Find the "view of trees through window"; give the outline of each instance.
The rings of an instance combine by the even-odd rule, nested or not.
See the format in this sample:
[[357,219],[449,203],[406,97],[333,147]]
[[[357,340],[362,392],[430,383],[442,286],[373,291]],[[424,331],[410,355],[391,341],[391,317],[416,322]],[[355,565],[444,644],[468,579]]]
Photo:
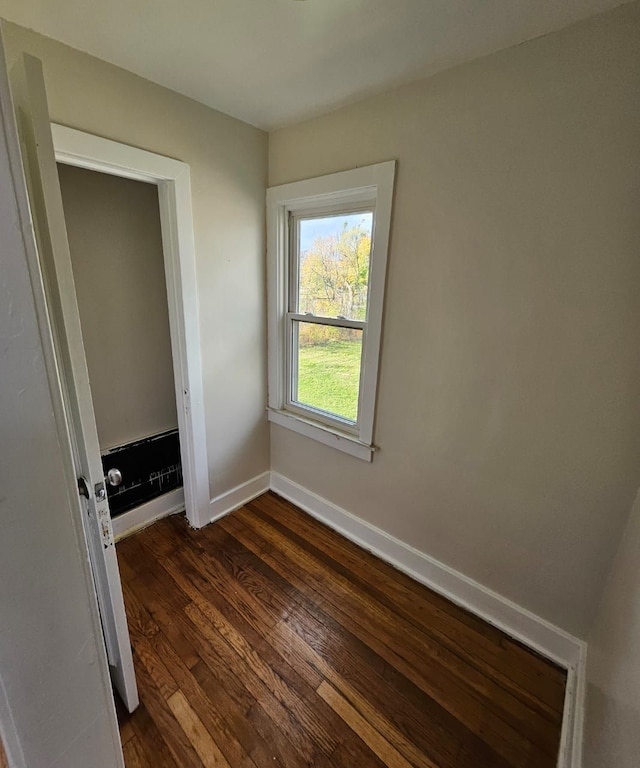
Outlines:
[[[366,321],[373,215],[371,211],[300,220],[298,234],[298,313],[360,321]],[[297,354],[298,376],[297,401],[356,422],[357,416],[363,333],[361,328],[347,328],[297,321],[294,325],[294,348]]]

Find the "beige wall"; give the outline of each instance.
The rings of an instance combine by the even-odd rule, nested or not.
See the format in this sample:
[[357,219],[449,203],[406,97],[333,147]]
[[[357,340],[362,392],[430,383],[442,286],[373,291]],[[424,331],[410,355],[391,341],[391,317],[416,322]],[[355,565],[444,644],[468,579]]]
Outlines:
[[637,499],[624,535],[589,639],[586,732],[584,755],[584,768],[637,768],[640,757],[640,494]]
[[177,419],[157,186],[66,165],[58,165],[84,343],[100,445],[104,450],[177,427]]
[[187,162],[191,168],[197,273],[211,493],[214,497],[269,468],[268,432],[264,416],[266,383],[264,233],[264,191],[266,182],[267,134],[116,67],[20,27],[4,23],[3,28],[10,65],[22,49],[43,60],[51,115],[56,122]]
[[356,105],[270,135],[270,184],[274,185],[389,159],[398,158],[375,439],[381,449],[370,465],[276,426],[271,427],[272,468],[566,629],[585,637],[628,510],[640,481],[640,300],[640,182],[640,5],[636,4]]

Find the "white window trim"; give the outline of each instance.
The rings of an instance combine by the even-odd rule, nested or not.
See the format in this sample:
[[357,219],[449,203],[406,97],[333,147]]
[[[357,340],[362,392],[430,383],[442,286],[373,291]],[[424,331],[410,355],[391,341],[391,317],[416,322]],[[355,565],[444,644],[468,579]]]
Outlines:
[[[374,421],[387,260],[396,161],[389,161],[308,180],[271,187],[267,192],[268,280],[268,360],[269,376],[268,417],[270,421],[370,462],[375,448],[373,444]],[[317,212],[351,204],[358,206],[375,206],[375,221],[372,242],[366,332],[364,336],[357,435],[352,429],[341,430],[337,425],[329,425],[313,419],[312,411],[304,415],[286,406],[287,380],[286,364],[287,354],[286,319],[289,303],[288,275],[289,271],[289,214]]]

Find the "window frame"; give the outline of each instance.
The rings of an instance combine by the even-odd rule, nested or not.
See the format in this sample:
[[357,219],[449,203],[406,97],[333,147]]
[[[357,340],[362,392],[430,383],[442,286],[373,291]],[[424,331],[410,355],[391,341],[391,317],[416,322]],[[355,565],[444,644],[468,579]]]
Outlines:
[[[396,162],[389,161],[374,165],[274,187],[267,189],[268,284],[268,419],[273,422],[370,462],[375,449],[373,442],[374,422],[387,261]],[[365,321],[356,321],[290,312],[297,283],[293,285],[292,266],[298,257],[296,243],[298,226],[292,232],[291,222],[307,217],[366,211],[374,211],[367,302],[367,315]],[[358,407],[358,419],[355,424],[349,420],[293,401],[293,326],[295,322],[314,322],[318,324],[362,328],[362,350]]]

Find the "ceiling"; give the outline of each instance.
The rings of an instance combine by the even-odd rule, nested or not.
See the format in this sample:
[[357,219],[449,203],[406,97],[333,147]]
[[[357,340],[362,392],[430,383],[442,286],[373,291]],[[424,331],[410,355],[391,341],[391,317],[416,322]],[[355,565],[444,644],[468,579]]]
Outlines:
[[0,0],[0,15],[266,130],[293,123],[362,98],[555,30],[586,17],[622,4],[622,0],[100,0]]

